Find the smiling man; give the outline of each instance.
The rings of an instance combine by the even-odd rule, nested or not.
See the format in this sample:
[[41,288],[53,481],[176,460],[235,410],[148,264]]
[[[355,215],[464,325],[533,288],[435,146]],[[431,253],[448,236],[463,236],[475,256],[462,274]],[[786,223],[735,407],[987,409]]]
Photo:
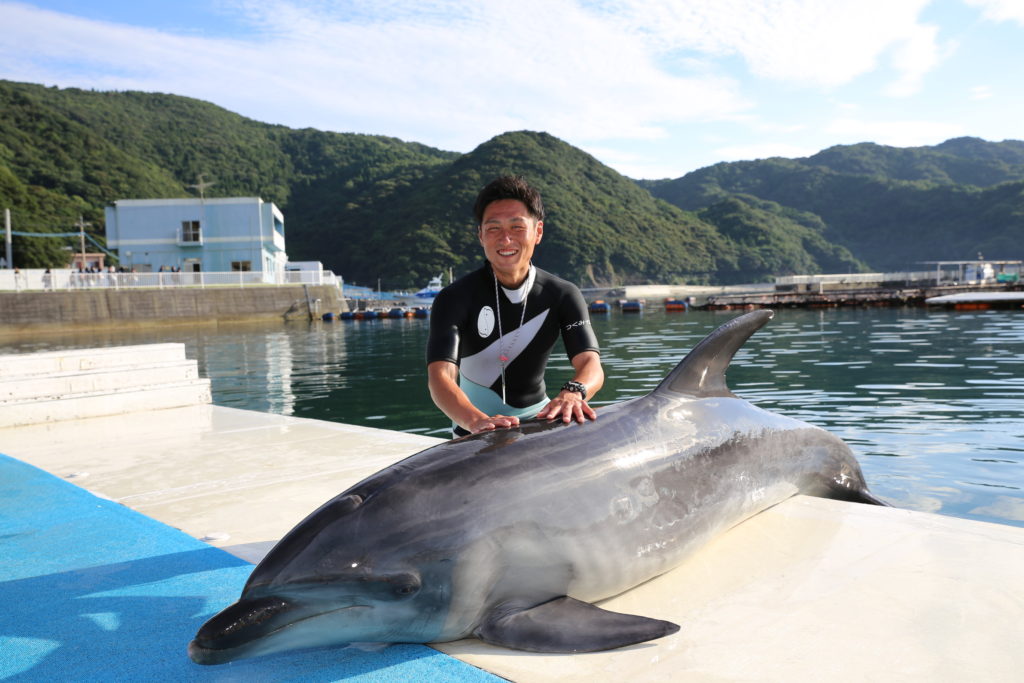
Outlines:
[[[487,262],[479,269],[457,280],[438,294],[432,308],[427,353],[429,391],[436,405],[453,421],[456,436],[518,425],[520,418],[536,417],[580,422],[597,417],[586,401],[600,389],[604,379],[597,342],[582,295],[577,287],[532,265],[531,258],[544,233],[544,210],[540,195],[522,176],[502,176],[489,184],[479,193],[474,208],[479,240]],[[575,373],[552,400],[547,397],[544,376],[547,360],[560,335]]]

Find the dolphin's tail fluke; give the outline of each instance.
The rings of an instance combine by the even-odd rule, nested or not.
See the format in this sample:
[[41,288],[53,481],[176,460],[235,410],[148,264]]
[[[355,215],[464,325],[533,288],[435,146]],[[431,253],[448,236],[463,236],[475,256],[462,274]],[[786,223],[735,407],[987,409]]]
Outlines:
[[831,489],[829,498],[850,502],[881,506],[892,507],[890,504],[876,497],[865,488],[857,488],[836,486]]
[[775,313],[770,310],[757,310],[735,318],[720,326],[695,346],[673,371],[655,388],[653,393],[667,391],[694,396],[700,398],[710,396],[734,396],[726,384],[725,373],[734,355],[750,336],[768,322]]

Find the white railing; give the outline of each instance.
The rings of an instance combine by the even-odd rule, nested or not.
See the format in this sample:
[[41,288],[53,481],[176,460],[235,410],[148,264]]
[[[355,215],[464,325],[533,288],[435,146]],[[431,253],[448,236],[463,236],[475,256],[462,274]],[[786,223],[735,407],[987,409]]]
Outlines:
[[[818,284],[880,284],[884,282],[901,282],[934,281],[936,277],[936,271],[929,271],[872,273],[825,274],[811,275],[782,276],[774,278],[776,286]],[[955,279],[955,275],[948,275],[949,279]],[[943,278],[948,276],[943,272]]]
[[299,284],[336,286],[342,288],[343,280],[330,271],[292,271],[270,272],[247,271],[229,272],[111,272],[85,273],[70,269],[24,269],[20,270],[2,269],[0,273],[0,291],[70,291],[96,289],[169,288],[178,287],[236,287]]

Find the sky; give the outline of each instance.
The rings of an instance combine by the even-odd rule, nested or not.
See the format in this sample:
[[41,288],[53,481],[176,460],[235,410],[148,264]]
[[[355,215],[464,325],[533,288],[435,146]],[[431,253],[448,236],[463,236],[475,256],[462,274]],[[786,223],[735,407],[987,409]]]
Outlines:
[[780,156],[803,157],[834,145],[871,142],[902,147],[937,144],[955,136],[977,136],[991,141],[1024,138],[1024,0],[516,0],[178,0],[174,1],[52,0],[0,3],[0,79],[99,90],[137,90],[178,94],[206,100],[255,120],[294,127],[390,136],[465,153],[499,134],[516,130],[545,131],[585,151],[631,178],[674,178],[713,163]]

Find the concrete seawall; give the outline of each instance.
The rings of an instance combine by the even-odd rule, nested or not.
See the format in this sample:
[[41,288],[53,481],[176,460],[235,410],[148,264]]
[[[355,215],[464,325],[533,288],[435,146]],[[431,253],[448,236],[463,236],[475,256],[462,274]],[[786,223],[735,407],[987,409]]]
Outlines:
[[[79,291],[56,291],[0,292],[0,334],[51,326],[97,326],[116,322],[120,325],[148,325],[158,323],[184,323],[296,318],[308,316],[306,288],[299,286],[272,286],[150,289],[98,289]],[[308,289],[309,298],[314,302],[319,299],[319,312],[348,310],[337,287],[310,285]]]

